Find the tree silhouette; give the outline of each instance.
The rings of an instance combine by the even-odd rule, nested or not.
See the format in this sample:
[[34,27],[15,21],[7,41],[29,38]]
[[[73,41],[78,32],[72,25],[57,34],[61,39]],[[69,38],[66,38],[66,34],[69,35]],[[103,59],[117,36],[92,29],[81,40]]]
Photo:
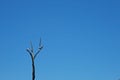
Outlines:
[[41,38],[40,41],[38,49],[35,54],[34,51],[33,47],[32,42],[30,42],[31,48],[28,48],[26,49],[29,54],[30,54],[32,62],[32,80],[35,80],[35,65],[34,61],[36,57],[40,52],[43,48],[43,45],[41,43]]

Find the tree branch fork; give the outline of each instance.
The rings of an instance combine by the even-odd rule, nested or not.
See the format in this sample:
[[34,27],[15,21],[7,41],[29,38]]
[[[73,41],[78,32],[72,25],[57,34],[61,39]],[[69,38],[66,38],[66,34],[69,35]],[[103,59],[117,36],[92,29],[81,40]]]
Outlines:
[[27,48],[26,50],[29,54],[31,56],[32,64],[32,80],[35,80],[35,66],[34,61],[36,57],[40,52],[43,48],[43,45],[41,43],[41,38],[40,40],[38,50],[37,49],[36,53],[34,53],[34,49],[32,43],[33,42],[30,42],[31,48]]

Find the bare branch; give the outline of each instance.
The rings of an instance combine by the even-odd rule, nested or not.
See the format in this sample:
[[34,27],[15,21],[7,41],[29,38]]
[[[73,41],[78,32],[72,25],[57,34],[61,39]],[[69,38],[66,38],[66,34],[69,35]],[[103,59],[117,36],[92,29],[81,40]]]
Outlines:
[[36,57],[42,49],[43,47],[41,43],[41,37],[40,39],[39,46],[38,50],[34,56],[34,60]]
[[35,55],[34,58],[35,60],[36,57],[42,49],[44,47],[42,47],[39,49],[38,50]]
[[33,46],[31,41],[30,44],[31,47],[26,49],[29,54],[30,54],[32,62],[32,80],[35,80],[35,67],[34,60],[39,53],[42,49],[43,47],[41,43],[41,39],[40,37],[39,48],[38,46],[38,50],[34,55],[34,51]]
[[28,48],[26,49],[29,54],[30,54],[32,60],[33,56],[33,55],[30,49]]
[[30,40],[31,50],[32,54],[34,50],[33,47],[32,42]]
[[41,39],[40,37],[39,48],[41,45]]

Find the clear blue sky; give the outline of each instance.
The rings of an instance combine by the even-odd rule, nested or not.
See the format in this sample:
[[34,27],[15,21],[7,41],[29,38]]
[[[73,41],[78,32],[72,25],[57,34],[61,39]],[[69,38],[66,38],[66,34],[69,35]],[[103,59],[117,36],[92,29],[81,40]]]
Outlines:
[[37,57],[35,61],[36,67],[36,80],[118,80],[120,77],[120,0],[33,0],[0,0],[0,37],[1,35],[0,42],[0,80],[31,80],[31,62],[30,57],[26,51],[26,48],[30,47],[28,42],[32,41],[36,50],[38,45],[40,36],[42,39],[42,43],[44,44],[44,48],[41,52]]

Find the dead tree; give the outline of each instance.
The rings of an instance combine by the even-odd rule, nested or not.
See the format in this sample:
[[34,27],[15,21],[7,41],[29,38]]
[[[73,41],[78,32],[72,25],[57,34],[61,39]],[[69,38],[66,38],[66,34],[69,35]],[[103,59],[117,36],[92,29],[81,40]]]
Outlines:
[[33,47],[32,42],[30,42],[31,48],[28,48],[26,49],[27,51],[30,55],[32,62],[32,80],[35,80],[35,65],[34,61],[36,57],[40,52],[42,50],[43,46],[41,43],[41,38],[40,41],[38,49],[34,54],[34,50]]

